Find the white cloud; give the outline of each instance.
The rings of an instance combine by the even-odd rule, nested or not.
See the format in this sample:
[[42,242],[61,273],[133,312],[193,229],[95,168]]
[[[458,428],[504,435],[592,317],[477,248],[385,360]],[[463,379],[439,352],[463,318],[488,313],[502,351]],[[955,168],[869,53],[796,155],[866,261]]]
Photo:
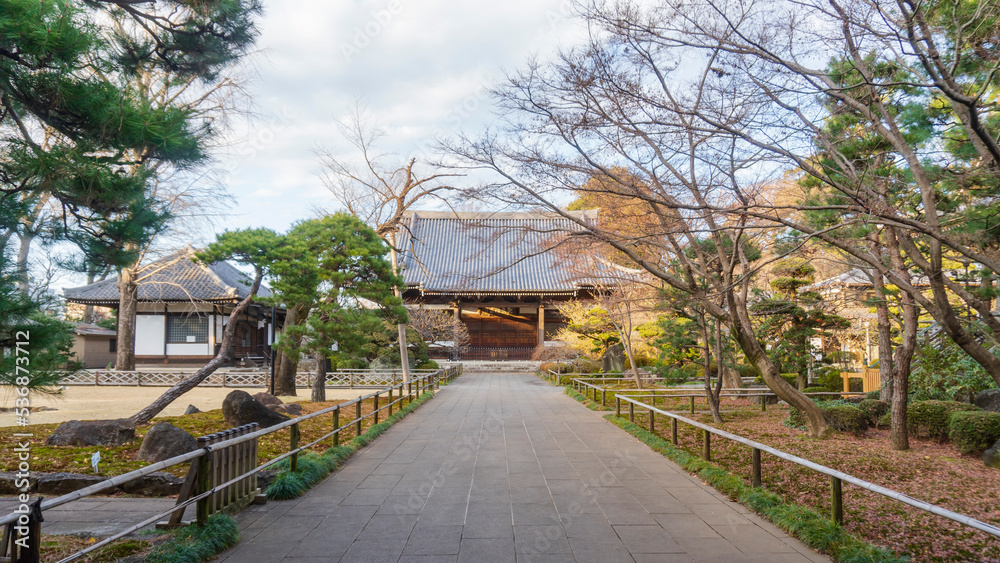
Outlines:
[[519,67],[532,53],[546,56],[581,37],[580,24],[569,19],[569,0],[519,0],[503,3],[365,0],[346,2],[273,0],[267,3],[258,44],[266,53],[257,63],[259,78],[250,88],[261,117],[250,124],[235,126],[230,149],[220,159],[229,173],[229,188],[239,202],[228,227],[263,226],[284,230],[293,222],[313,215],[315,207],[333,207],[317,174],[319,167],[313,151],[319,145],[335,150],[345,149],[334,123],[359,97],[377,122],[390,130],[385,149],[406,158],[434,137],[463,130],[476,131],[488,121],[491,109],[484,88],[505,70]]

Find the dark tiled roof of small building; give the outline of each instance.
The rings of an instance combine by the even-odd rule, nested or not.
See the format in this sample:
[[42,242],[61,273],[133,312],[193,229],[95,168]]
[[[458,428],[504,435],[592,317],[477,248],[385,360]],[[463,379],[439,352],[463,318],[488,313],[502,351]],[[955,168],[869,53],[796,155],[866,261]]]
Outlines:
[[76,323],[74,330],[77,335],[92,336],[108,336],[112,337],[116,336],[116,331],[107,329],[94,324],[80,323]]
[[[525,295],[572,294],[592,284],[580,275],[579,268],[571,268],[572,254],[557,249],[568,233],[581,231],[582,227],[571,220],[553,213],[530,212],[518,213],[469,213],[415,211],[405,215],[403,234],[398,246],[402,249],[402,274],[407,286],[430,294]],[[574,212],[579,217],[594,220],[593,212]]]
[[[206,265],[192,261],[195,250],[188,248],[141,267],[139,274],[138,295],[139,302],[230,302],[247,297],[252,279],[227,262],[219,262]],[[65,299],[70,302],[89,304],[118,304],[119,298],[116,279],[112,277],[86,286],[64,289]],[[262,285],[257,296],[270,296],[270,291]]]

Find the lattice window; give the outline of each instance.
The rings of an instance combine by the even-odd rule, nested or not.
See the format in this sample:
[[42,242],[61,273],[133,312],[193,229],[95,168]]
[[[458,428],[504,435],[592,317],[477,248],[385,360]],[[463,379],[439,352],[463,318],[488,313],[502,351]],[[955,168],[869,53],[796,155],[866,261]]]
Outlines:
[[208,343],[208,317],[197,315],[167,315],[167,343]]

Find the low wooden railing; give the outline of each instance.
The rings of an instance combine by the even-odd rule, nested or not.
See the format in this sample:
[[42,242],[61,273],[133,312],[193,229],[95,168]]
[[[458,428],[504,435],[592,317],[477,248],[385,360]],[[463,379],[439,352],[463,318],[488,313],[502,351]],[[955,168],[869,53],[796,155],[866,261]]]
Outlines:
[[[668,399],[689,398],[689,412],[694,415],[696,399],[705,399],[707,405],[708,399],[704,391],[694,388],[662,388],[660,389],[644,389],[624,390],[616,389],[611,391],[634,398],[648,398],[654,406],[658,397],[663,403]],[[768,399],[778,399],[777,395],[765,387],[749,387],[738,389],[723,389],[719,394],[719,398],[758,398],[761,410],[766,411]],[[574,390],[607,407],[607,397],[608,389],[592,383],[598,378],[590,378],[586,380],[575,378],[571,380]],[[803,394],[813,397],[833,397],[840,398],[852,396],[866,396],[864,392],[811,392]],[[600,392],[601,399],[597,400]]]
[[[0,557],[16,562],[37,560],[34,555],[40,553],[40,524],[44,512],[86,497],[114,489],[125,483],[180,464],[191,462],[188,474],[174,507],[150,517],[63,559],[59,563],[69,562],[169,516],[166,526],[179,525],[186,507],[196,503],[197,522],[203,523],[213,514],[258,497],[255,474],[288,458],[293,471],[297,468],[299,454],[325,440],[332,439],[334,445],[340,445],[340,432],[353,427],[356,436],[362,434],[362,420],[371,416],[374,424],[378,424],[380,415],[385,410],[390,416],[394,407],[401,408],[425,392],[434,392],[442,382],[449,382],[461,374],[461,365],[413,376],[408,384],[399,383],[352,400],[258,430],[247,426],[200,438],[197,450],[176,456],[49,500],[38,499],[31,503],[24,503],[26,511],[20,511],[20,507],[0,520],[4,530]],[[257,466],[257,442],[259,437],[290,428],[289,451]],[[331,431],[306,444],[300,444],[299,423],[329,414],[332,420]],[[19,525],[29,530],[27,548],[15,544]],[[373,411],[362,415],[362,403],[369,398],[373,400]],[[345,423],[339,415],[354,406],[353,418]],[[379,401],[383,395],[388,395],[387,401]]]
[[615,398],[618,405],[615,415],[620,417],[620,406],[623,401],[628,404],[630,421],[635,423],[635,408],[647,411],[649,432],[655,432],[656,414],[671,419],[671,442],[678,446],[678,421],[702,430],[702,455],[707,461],[711,461],[711,436],[715,435],[748,446],[751,450],[752,465],[751,474],[751,482],[754,487],[761,487],[761,453],[763,452],[829,476],[831,483],[831,518],[839,524],[843,524],[843,494],[842,483],[846,482],[924,511],[941,516],[1000,538],[1000,527],[973,518],[915,498],[900,492],[890,489],[746,438],[727,432],[640,401],[628,396],[616,393]]

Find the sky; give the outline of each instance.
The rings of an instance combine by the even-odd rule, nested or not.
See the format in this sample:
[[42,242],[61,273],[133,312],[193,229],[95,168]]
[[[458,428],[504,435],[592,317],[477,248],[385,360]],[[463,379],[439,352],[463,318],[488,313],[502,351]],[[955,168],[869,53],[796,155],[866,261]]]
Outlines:
[[492,111],[487,89],[502,77],[504,71],[520,68],[534,54],[545,59],[583,39],[586,31],[572,16],[571,0],[512,0],[505,2],[461,2],[438,0],[375,0],[371,1],[265,0],[254,64],[256,75],[248,89],[257,115],[251,120],[234,123],[224,150],[217,155],[225,182],[236,203],[228,219],[217,221],[216,229],[264,226],[283,231],[295,221],[316,215],[317,209],[336,210],[336,205],[320,178],[316,149],[322,147],[343,158],[354,158],[357,152],[345,142],[336,125],[359,101],[375,124],[387,130],[382,149],[404,161],[413,154],[424,154],[435,138],[466,132],[474,134],[490,122]]

